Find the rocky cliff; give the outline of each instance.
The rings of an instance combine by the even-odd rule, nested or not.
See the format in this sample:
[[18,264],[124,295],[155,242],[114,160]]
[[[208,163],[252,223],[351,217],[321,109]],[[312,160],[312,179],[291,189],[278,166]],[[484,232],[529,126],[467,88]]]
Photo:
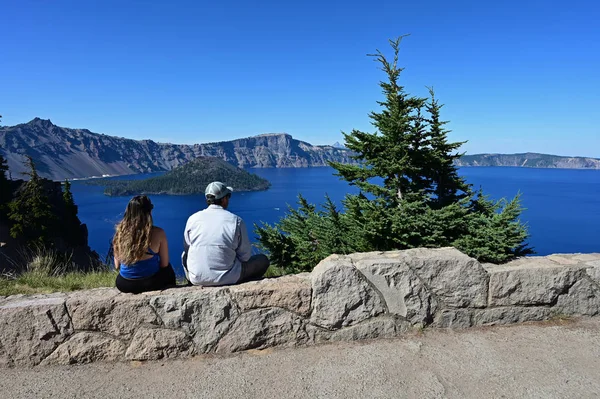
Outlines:
[[51,121],[37,118],[27,123],[14,126],[0,126],[0,150],[7,159],[13,177],[20,177],[24,169],[22,162],[24,154],[32,155],[41,176],[57,180],[106,175],[119,175],[154,172],[170,170],[200,156],[218,157],[238,167],[299,167],[326,166],[328,161],[351,163],[350,151],[329,146],[316,146],[297,140],[286,134],[267,134],[230,141],[203,144],[183,145],[164,143],[157,143],[151,140],[140,141],[94,133],[86,129],[73,129],[56,126]]
[[523,153],[521,154],[483,154],[465,155],[455,162],[457,166],[500,166],[521,167],[544,168],[584,169],[600,169],[600,159],[581,157],[572,157],[560,156],[536,153]]
[[83,363],[97,361],[140,360],[186,357],[207,353],[228,353],[279,346],[284,347],[395,336],[427,326],[441,328],[461,328],[544,320],[566,316],[596,316],[600,314],[600,254],[581,254],[523,258],[504,265],[483,264],[451,248],[441,248],[352,254],[347,256],[333,255],[325,259],[310,273],[265,280],[227,287],[184,287],[137,295],[121,294],[112,288],[49,295],[0,297],[0,366]]

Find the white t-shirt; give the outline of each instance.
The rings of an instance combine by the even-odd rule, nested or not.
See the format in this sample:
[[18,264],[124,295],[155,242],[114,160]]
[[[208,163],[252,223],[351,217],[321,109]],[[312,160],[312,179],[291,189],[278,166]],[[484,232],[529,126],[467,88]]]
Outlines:
[[248,261],[251,256],[251,246],[245,224],[241,218],[217,205],[211,205],[204,210],[198,212],[189,217],[184,232],[184,244],[187,251],[187,260],[186,256],[186,249],[182,254],[182,261],[188,280],[197,285],[220,285],[235,284],[240,278],[242,262]]

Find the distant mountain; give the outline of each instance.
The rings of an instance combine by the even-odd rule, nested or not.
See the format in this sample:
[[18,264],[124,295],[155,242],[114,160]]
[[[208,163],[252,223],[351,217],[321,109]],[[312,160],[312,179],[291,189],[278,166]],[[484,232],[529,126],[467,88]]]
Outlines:
[[90,181],[90,184],[106,186],[105,194],[113,196],[126,195],[153,194],[164,194],[177,195],[203,193],[207,185],[213,181],[220,181],[225,183],[236,191],[254,191],[265,190],[271,185],[268,181],[256,175],[234,166],[227,162],[215,157],[199,157],[162,175],[146,179],[128,181],[99,179]]
[[12,177],[22,177],[24,154],[32,156],[42,176],[56,180],[107,175],[121,175],[162,171],[167,171],[201,156],[218,157],[238,167],[300,167],[325,166],[331,161],[346,163],[353,162],[350,151],[329,146],[316,146],[297,140],[286,134],[266,134],[229,141],[202,144],[182,145],[155,142],[151,140],[135,140],[94,133],[86,129],[73,129],[56,126],[49,120],[36,118],[29,122],[13,126],[0,126],[0,151],[7,158]]
[[344,145],[336,141],[332,146],[332,147],[340,149],[346,149]]
[[600,169],[600,159],[594,158],[560,156],[536,153],[523,153],[519,154],[483,154],[465,155],[456,161],[456,165],[461,167],[468,166],[503,166],[520,167],[543,168],[585,169]]

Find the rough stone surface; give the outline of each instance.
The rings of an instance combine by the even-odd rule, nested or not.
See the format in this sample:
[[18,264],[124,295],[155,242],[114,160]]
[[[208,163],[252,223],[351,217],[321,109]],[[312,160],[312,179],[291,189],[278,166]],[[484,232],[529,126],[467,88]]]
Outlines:
[[116,289],[101,289],[97,290],[76,292],[67,299],[67,307],[71,316],[74,328],[78,330],[99,331],[126,338],[131,336],[140,326],[151,324],[160,326],[160,321],[156,314],[149,304],[148,298],[142,295],[138,296],[129,294],[119,294]]
[[311,305],[311,296],[312,292],[310,280],[307,275],[303,277],[293,276],[285,276],[278,278],[246,283],[238,286],[231,286],[230,291],[232,296],[242,311],[253,309],[273,307],[280,307],[299,314],[303,316],[309,316]]
[[304,320],[295,314],[280,308],[252,310],[242,314],[236,321],[230,330],[220,342],[217,347],[217,352],[230,353],[250,349],[260,349],[275,346],[293,346],[308,342],[308,336]]
[[406,264],[412,269],[427,288],[433,293],[438,300],[446,306],[455,308],[468,307],[485,307],[487,303],[488,283],[488,275],[479,262],[465,255],[453,248],[427,249],[420,248],[402,251],[390,252],[387,256]]
[[86,332],[80,332],[71,336],[67,341],[63,343],[49,356],[40,364],[45,365],[63,365],[79,363],[79,364],[100,361],[114,361],[122,359],[125,352],[126,346],[123,342],[108,335],[102,333]]
[[194,344],[188,335],[181,331],[158,328],[151,329],[147,328],[140,328],[133,337],[131,343],[127,349],[125,356],[127,360],[154,360],[181,357],[188,357],[194,354]]
[[351,259],[333,254],[318,264],[312,272],[312,301],[313,307],[311,322],[319,326],[331,329],[349,326],[387,311],[379,292],[375,291],[368,281],[353,265]]
[[0,366],[26,365],[31,366],[38,364],[58,347],[73,331],[69,316],[66,309],[64,296],[54,295],[55,296],[41,297],[37,296],[30,299],[23,297],[10,298],[0,308]]
[[555,303],[559,295],[566,293],[573,284],[584,276],[585,268],[561,265],[554,262],[531,260],[516,265],[512,263],[505,265],[488,267],[490,278],[489,305],[494,306],[529,305],[549,305]]
[[558,297],[558,299],[555,307],[557,312],[567,315],[588,316],[595,316],[600,314],[600,287],[587,278],[583,278],[571,286],[568,292]]
[[239,315],[239,309],[232,300],[229,289],[225,288],[205,288],[200,290],[190,291],[179,294],[175,289],[165,294],[156,296],[150,299],[150,303],[162,321],[165,327],[172,329],[180,329],[193,338],[198,353],[209,352]]
[[414,324],[427,324],[431,322],[438,306],[436,299],[409,266],[400,260],[383,258],[380,256],[373,258],[362,256],[355,260],[354,255],[349,255],[355,265],[361,272],[377,289],[382,295],[387,305],[388,311],[392,314],[404,317]]
[[597,265],[593,264],[596,262],[590,262],[586,264],[586,272],[587,274],[595,283],[600,285],[600,261],[596,261]]
[[550,307],[497,307],[499,308],[479,309],[445,309],[437,314],[433,326],[443,328],[466,328],[476,326],[503,325],[532,321],[537,321],[548,320],[557,314]]
[[561,254],[544,257],[521,258],[503,265],[482,265],[451,248],[443,248],[354,254],[345,256],[333,255],[321,262],[312,273],[264,280],[226,287],[184,287],[136,295],[122,294],[114,289],[99,289],[65,294],[0,296],[0,366],[64,364],[122,360],[151,360],[192,356],[204,353],[229,353],[252,349],[305,345],[331,341],[347,341],[396,336],[422,326],[462,328],[545,320],[565,316],[600,316],[600,254]]
[[406,332],[410,329],[410,324],[393,318],[388,316],[381,316],[367,320],[361,323],[335,331],[331,331],[322,329],[314,329],[311,333],[315,342],[353,341],[358,340],[380,338],[391,338]]

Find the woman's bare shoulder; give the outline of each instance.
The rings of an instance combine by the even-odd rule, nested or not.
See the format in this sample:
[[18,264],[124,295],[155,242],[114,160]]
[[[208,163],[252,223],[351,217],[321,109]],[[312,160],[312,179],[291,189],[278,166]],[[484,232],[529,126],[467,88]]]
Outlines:
[[157,226],[153,226],[152,231],[152,235],[159,238],[166,237],[166,234],[163,228]]

